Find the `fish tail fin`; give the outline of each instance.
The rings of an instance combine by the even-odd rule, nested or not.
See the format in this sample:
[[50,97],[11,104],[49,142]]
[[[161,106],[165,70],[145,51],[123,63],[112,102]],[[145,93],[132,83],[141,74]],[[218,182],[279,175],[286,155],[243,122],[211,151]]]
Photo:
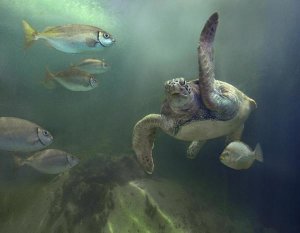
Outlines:
[[261,162],[263,162],[264,158],[263,160],[263,153],[260,145],[259,142],[256,146],[254,151],[255,159]]
[[55,87],[55,83],[53,79],[54,79],[54,74],[50,72],[51,71],[47,68],[49,67],[46,67],[46,76],[44,81],[43,84],[47,89],[54,89]]
[[24,31],[25,39],[25,48],[26,48],[30,47],[35,40],[37,40],[37,38],[38,32],[33,29],[24,19],[22,22]]
[[20,167],[24,165],[25,164],[25,160],[20,157],[16,155],[13,155],[14,160],[16,167]]

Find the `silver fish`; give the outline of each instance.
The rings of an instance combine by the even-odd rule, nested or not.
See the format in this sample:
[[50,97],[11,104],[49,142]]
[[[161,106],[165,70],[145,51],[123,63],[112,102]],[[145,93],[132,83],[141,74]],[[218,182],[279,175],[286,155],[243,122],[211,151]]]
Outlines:
[[8,151],[16,151],[27,152],[39,150],[44,148],[52,143],[53,138],[49,131],[44,129],[38,125],[29,121],[23,119],[12,117],[0,117],[0,149]]
[[79,53],[87,51],[98,51],[106,47],[110,47],[111,45],[115,43],[115,39],[108,33],[101,29],[93,26],[85,25],[72,24],[68,25],[51,27],[47,27],[43,32],[38,32],[30,26],[27,22],[23,20],[22,22],[25,35],[25,47],[29,47],[33,42],[39,39],[43,39],[47,41],[51,46],[60,51],[67,53]]
[[110,69],[110,65],[105,62],[104,60],[92,59],[87,59],[83,60],[78,64],[70,66],[73,68],[79,69],[88,73],[93,74],[98,74],[103,73],[109,70]]
[[254,161],[257,160],[261,162],[263,162],[263,153],[259,144],[257,144],[254,151],[247,145],[244,143],[240,141],[236,141],[232,142],[225,148],[220,157],[220,161],[226,166],[237,170],[246,169],[250,168]]
[[60,84],[67,89],[73,91],[88,91],[93,89],[97,87],[98,85],[98,81],[90,74],[86,72],[76,69],[72,69],[72,68],[67,70],[56,73],[51,73],[47,68],[46,74],[46,78],[44,83],[46,87],[50,88],[50,89],[55,87],[54,81],[55,81]]
[[79,163],[79,159],[73,155],[70,154],[66,152],[56,149],[48,149],[37,152],[31,156],[25,159],[15,156],[15,161],[18,167],[19,166],[27,165],[43,173],[50,174],[58,174],[68,170],[73,167]]

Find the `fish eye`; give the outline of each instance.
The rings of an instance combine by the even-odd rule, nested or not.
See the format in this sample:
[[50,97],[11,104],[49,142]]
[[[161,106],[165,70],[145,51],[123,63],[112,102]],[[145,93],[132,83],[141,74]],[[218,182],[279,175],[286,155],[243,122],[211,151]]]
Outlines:
[[48,132],[49,131],[43,130],[42,134],[47,137],[48,136],[51,134]]
[[110,35],[107,33],[105,33],[104,32],[103,37],[106,39],[110,38]]
[[97,80],[93,77],[91,77],[89,81],[91,86],[93,87],[97,85]]
[[226,151],[223,153],[224,157],[228,157],[230,155],[228,151]]

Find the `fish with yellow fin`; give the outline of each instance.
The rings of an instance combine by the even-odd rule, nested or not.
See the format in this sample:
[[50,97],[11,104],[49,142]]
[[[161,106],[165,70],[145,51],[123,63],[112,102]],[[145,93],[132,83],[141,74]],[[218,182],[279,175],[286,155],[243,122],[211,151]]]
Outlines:
[[42,39],[46,40],[50,46],[60,51],[67,53],[78,53],[90,51],[98,51],[107,47],[109,47],[115,43],[115,40],[112,35],[101,29],[93,26],[76,24],[71,24],[62,26],[46,27],[43,32],[38,32],[34,29],[24,20],[22,22],[25,35],[25,47],[29,47],[33,42],[37,40]]
[[110,69],[110,65],[103,60],[93,59],[95,58],[88,58],[90,59],[85,59],[80,62],[81,63],[75,64],[76,65],[71,64],[71,68],[75,68],[89,73],[92,74],[100,74],[105,72],[109,70]]
[[46,71],[46,77],[44,81],[44,86],[49,89],[53,89],[55,86],[56,81],[58,83],[67,89],[73,91],[88,91],[93,89],[97,87],[98,85],[98,81],[90,74],[86,72],[82,71],[78,69],[71,69],[73,68],[55,73],[50,72],[47,68]]
[[58,174],[66,171],[77,165],[79,163],[79,159],[75,156],[64,151],[56,149],[44,149],[46,150],[39,151],[35,153],[29,157],[25,159],[22,159],[22,158],[15,155],[14,157],[17,167],[20,167],[25,165],[29,166],[42,173],[49,174]]

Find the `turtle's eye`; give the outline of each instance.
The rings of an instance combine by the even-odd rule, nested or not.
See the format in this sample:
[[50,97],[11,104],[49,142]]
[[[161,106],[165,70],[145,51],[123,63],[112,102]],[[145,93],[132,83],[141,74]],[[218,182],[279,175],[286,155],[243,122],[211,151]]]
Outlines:
[[188,89],[187,89],[190,94],[191,92],[191,88],[189,86]]
[[103,37],[106,39],[110,38],[110,35],[107,33],[105,33],[104,32]]
[[182,78],[180,78],[179,81],[180,85],[185,85],[186,83],[186,81]]

